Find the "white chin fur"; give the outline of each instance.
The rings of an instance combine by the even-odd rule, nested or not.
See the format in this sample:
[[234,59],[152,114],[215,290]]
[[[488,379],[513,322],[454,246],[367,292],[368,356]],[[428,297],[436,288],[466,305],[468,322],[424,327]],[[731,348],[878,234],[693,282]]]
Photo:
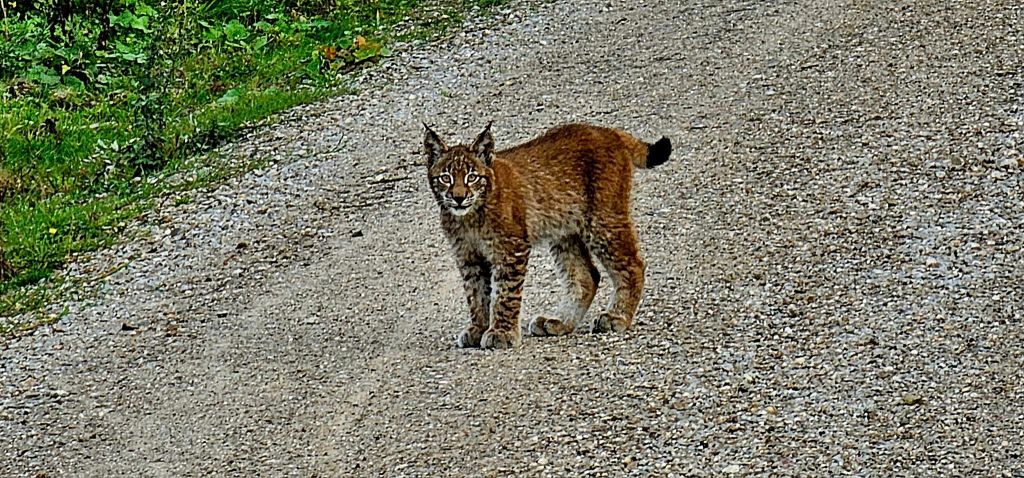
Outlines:
[[450,213],[454,215],[455,216],[463,216],[469,213],[472,209],[472,207],[468,207],[470,208],[463,208],[457,209],[453,208],[449,208]]

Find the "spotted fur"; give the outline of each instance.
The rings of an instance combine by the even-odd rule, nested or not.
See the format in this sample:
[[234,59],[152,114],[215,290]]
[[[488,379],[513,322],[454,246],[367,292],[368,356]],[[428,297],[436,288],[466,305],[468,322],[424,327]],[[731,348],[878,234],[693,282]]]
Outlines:
[[427,126],[424,141],[429,181],[440,211],[441,223],[462,273],[471,320],[456,340],[460,347],[509,348],[521,343],[519,319],[523,285],[532,246],[548,243],[567,293],[555,314],[538,316],[528,325],[531,335],[562,335],[572,332],[583,318],[596,293],[601,278],[593,258],[601,262],[611,278],[615,291],[607,308],[591,325],[592,332],[623,331],[630,328],[642,294],[645,264],[639,254],[638,237],[630,213],[630,195],[633,169],[664,164],[672,150],[667,137],[649,145],[620,130],[581,124],[562,125],[529,142],[497,152],[489,124],[471,145],[448,146]]

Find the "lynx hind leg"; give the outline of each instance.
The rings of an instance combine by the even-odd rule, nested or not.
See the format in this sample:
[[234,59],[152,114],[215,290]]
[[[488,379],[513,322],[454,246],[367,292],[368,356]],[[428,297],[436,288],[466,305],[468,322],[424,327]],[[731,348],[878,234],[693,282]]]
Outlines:
[[566,291],[555,316],[539,315],[529,325],[529,332],[535,336],[558,336],[571,333],[586,314],[596,293],[600,277],[598,269],[594,264],[586,245],[579,236],[572,236],[552,245],[551,250],[560,280],[564,284]]
[[625,226],[604,229],[600,234],[595,234],[592,250],[607,270],[613,283],[614,291],[607,308],[594,321],[592,331],[596,333],[607,332],[621,332],[630,329],[641,298],[644,285],[644,277],[645,265],[639,253],[638,240],[635,228],[630,220]]

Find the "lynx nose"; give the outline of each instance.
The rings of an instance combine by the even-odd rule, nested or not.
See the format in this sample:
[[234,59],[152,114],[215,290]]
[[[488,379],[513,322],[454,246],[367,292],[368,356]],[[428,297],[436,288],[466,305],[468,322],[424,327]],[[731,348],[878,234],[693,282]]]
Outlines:
[[454,202],[459,206],[463,206],[463,204],[466,200],[468,196],[458,196],[453,194],[452,196],[451,196]]

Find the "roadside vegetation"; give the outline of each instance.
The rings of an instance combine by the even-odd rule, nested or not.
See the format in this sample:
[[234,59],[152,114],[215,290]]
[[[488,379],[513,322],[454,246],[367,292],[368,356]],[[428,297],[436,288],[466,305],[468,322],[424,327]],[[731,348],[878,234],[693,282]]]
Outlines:
[[[167,2],[132,0],[0,0],[0,243],[0,318],[39,310],[52,287],[37,287],[73,253],[97,249],[114,241],[125,225],[170,188],[190,187],[216,180],[230,171],[207,173],[196,183],[171,186],[163,180],[176,172],[202,168],[195,158],[233,136],[246,125],[298,104],[345,92],[345,74],[361,64],[389,54],[388,43],[397,37],[396,25],[413,26],[420,11],[448,11],[450,21],[471,6],[489,6],[494,0],[449,0],[428,5],[419,0],[214,0]],[[446,24],[422,20],[419,29],[403,29],[405,35],[435,32]],[[43,318],[26,324],[0,320],[0,335],[35,325]]]

